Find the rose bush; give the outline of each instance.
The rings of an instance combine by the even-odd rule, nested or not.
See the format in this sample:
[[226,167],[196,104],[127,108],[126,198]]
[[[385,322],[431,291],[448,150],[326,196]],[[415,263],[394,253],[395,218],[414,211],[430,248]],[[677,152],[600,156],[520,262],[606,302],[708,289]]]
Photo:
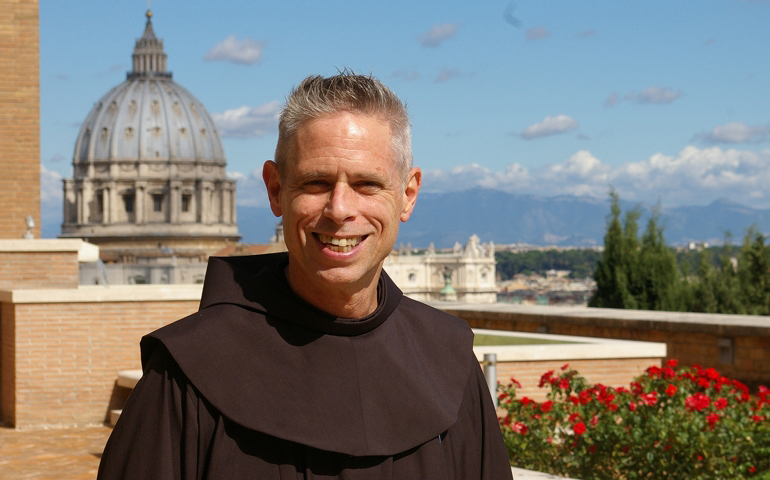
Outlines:
[[540,387],[550,388],[546,402],[540,403],[526,397],[517,398],[518,381],[499,386],[500,407],[506,412],[499,420],[513,466],[583,479],[637,479],[646,478],[711,479],[770,478],[770,395],[767,388],[760,386],[757,395],[751,395],[744,383],[721,376],[715,369],[694,365],[690,368],[677,368],[676,360],[669,360],[664,368],[652,366],[626,388],[614,388],[598,384],[592,385],[566,364],[560,371],[548,371],[541,378]]

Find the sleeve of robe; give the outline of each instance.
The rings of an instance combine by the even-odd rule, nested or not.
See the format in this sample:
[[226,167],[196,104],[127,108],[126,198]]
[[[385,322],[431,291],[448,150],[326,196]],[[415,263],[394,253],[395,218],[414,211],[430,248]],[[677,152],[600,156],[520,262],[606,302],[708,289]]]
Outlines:
[[147,364],[143,376],[129,397],[105,448],[100,464],[98,475],[98,480],[143,479],[172,480],[202,478],[202,463],[206,457],[206,446],[210,443],[202,432],[209,429],[205,426],[212,421],[191,388],[180,368],[164,348],[157,348]]

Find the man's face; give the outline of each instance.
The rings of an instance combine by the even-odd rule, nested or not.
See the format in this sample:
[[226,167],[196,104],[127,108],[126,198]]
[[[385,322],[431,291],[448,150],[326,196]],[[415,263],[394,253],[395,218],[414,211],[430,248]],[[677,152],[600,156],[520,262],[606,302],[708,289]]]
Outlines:
[[285,176],[281,179],[273,162],[266,163],[263,173],[274,214],[283,217],[284,237],[290,256],[288,275],[293,288],[308,288],[318,292],[334,288],[343,291],[355,292],[375,285],[383,262],[394,246],[400,221],[406,221],[411,214],[420,184],[420,171],[415,167],[409,174],[406,186],[394,162],[389,125],[377,117],[344,112],[314,120],[299,129],[295,137],[293,161],[285,166]]

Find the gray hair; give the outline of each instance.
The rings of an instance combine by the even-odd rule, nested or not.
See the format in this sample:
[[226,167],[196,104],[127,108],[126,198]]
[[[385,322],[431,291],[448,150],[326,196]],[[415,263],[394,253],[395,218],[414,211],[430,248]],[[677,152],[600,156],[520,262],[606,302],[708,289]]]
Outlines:
[[305,78],[288,96],[279,121],[279,136],[275,153],[275,161],[281,177],[285,178],[287,164],[294,154],[294,140],[298,129],[312,120],[342,112],[376,116],[387,122],[390,126],[393,155],[398,170],[405,184],[412,166],[411,133],[406,107],[393,92],[373,76],[358,75],[346,69],[337,75],[326,78],[317,75]]

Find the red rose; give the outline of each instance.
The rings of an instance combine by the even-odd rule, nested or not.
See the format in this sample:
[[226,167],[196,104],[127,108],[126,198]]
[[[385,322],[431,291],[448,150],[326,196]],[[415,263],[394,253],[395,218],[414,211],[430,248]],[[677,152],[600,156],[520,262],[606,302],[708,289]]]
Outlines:
[[595,445],[590,445],[588,449],[591,454],[595,453],[597,449]]
[[573,430],[576,435],[582,435],[586,430],[586,425],[582,422],[578,422],[578,423],[574,425]]
[[553,401],[547,401],[540,405],[540,410],[545,413],[550,411],[553,405]]
[[753,466],[749,466],[751,467],[747,467],[749,468],[747,469],[750,474],[752,474],[756,472],[756,468]]
[[523,435],[527,434],[528,430],[528,427],[524,424],[520,422],[515,422],[512,426],[511,428],[513,432],[518,433]]
[[706,420],[709,425],[710,428],[713,429],[720,418],[718,414],[714,413],[712,413],[706,416]]
[[562,378],[559,382],[559,388],[566,390],[570,385],[569,382],[569,380],[565,378]]
[[674,396],[677,391],[677,387],[675,385],[671,384],[670,383],[665,392],[668,396]]
[[632,412],[636,410],[637,408],[637,404],[633,402],[632,401],[629,405],[629,408]]
[[668,361],[667,359],[666,365],[669,367],[676,367],[678,364],[678,360],[676,359],[669,359]]
[[641,394],[640,396],[642,400],[646,405],[651,406],[655,405],[657,402],[657,392],[654,391],[647,394]]
[[706,408],[710,405],[710,398],[704,394],[700,392],[686,398],[685,403],[686,407],[690,410],[695,410],[700,411]]
[[717,410],[721,410],[727,407],[728,403],[727,399],[725,398],[717,398],[714,403],[715,407]]

